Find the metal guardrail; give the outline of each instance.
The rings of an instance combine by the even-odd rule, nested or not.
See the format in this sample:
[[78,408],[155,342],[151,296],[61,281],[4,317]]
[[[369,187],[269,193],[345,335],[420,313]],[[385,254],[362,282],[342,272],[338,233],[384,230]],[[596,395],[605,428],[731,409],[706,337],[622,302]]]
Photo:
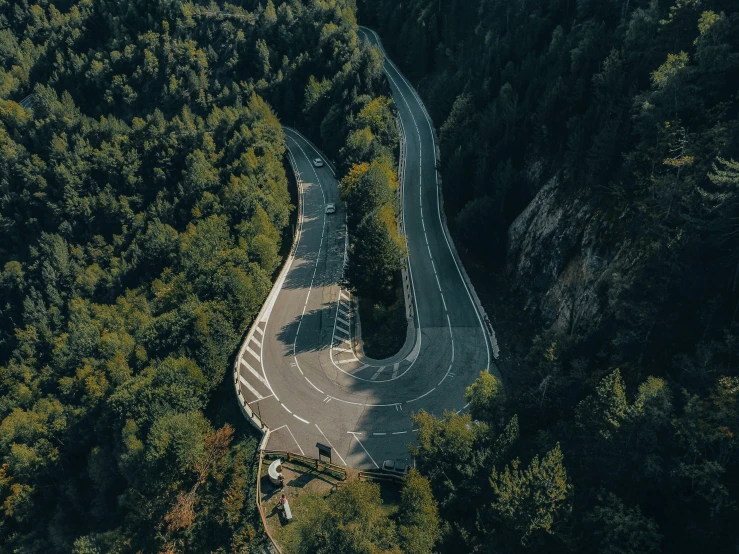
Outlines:
[[268,430],[264,435],[260,443],[259,450],[257,474],[256,497],[256,503],[265,532],[271,544],[271,547],[279,554],[283,554],[279,546],[272,536],[268,528],[266,518],[261,500],[262,463],[263,464],[264,449],[268,440],[270,432]]
[[300,232],[300,223],[303,213],[302,190],[302,183],[296,162],[291,152],[287,150],[288,158],[293,169],[297,181],[298,191],[298,223],[295,227],[291,249],[283,264],[281,271],[274,283],[273,287],[262,306],[259,312],[252,322],[234,363],[233,372],[234,384],[240,409],[245,416],[263,434],[268,428],[259,415],[248,404],[241,390],[241,385],[239,377],[239,370],[240,360],[243,355],[250,340],[265,311],[281,288],[290,265],[289,261],[294,256],[298,241],[298,236]]
[[347,473],[346,469],[338,465],[315,458],[286,451],[274,450],[265,450],[261,452],[264,457],[269,459],[276,458],[282,458],[290,462],[296,462],[309,467],[314,468],[318,471],[329,472],[339,475],[338,479],[347,480]]
[[25,97],[21,100],[20,100],[19,104],[26,110],[31,108],[33,104],[33,97],[34,93],[32,92]]
[[404,476],[388,473],[372,471],[359,471],[358,477],[360,481],[385,482],[390,482],[401,485],[406,481]]
[[[437,166],[437,195],[439,203],[439,210],[444,234],[465,287],[471,296],[486,332],[486,337],[489,341],[492,352],[493,361],[496,365],[500,354],[500,350],[492,324],[462,263],[450,234],[443,203],[441,176]],[[440,158],[440,150],[438,136],[429,113],[419,94],[394,63],[388,56],[380,39],[376,32],[366,27],[360,26],[363,31],[371,33],[376,37],[378,46],[386,62],[392,66],[408,87],[421,109],[432,133],[435,147],[435,157],[438,162]]]
[[[407,155],[407,141],[403,124],[401,118],[397,117],[397,124],[400,138],[399,151],[398,174],[398,184],[399,210],[398,221],[399,231],[404,240],[407,250],[407,235],[405,231],[404,210],[404,183]],[[413,291],[408,266],[410,262],[409,255],[406,255],[406,265],[401,270],[406,311],[406,318],[410,321],[414,316]]]

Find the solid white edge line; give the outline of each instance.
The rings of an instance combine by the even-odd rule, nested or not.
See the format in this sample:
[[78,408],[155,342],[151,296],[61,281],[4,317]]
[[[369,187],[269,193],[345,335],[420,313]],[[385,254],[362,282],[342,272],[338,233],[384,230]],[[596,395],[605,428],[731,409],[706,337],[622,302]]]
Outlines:
[[[439,220],[445,240],[463,285],[474,310],[485,339],[487,354],[487,362],[488,370],[490,367],[490,339],[487,331],[482,321],[481,315],[462,274],[460,267],[453,253],[449,238],[442,221],[440,207],[438,187],[438,169],[435,173],[437,189],[437,211]],[[424,115],[430,130],[432,136],[434,160],[434,167],[437,167],[436,148],[435,136],[432,124],[426,108],[417,92],[390,58],[385,55],[385,58],[398,75],[404,82],[415,98]],[[375,36],[379,44],[382,44],[379,35],[373,30],[369,29]],[[381,46],[383,53],[385,48]],[[399,93],[404,97],[403,92]]]
[[305,454],[297,440],[287,424],[285,426],[290,433],[295,442],[299,449],[302,455],[305,456]]
[[352,434],[359,444],[360,446],[365,452],[377,469],[379,469],[378,465],[364,446],[358,438],[357,439],[356,433],[348,432]]

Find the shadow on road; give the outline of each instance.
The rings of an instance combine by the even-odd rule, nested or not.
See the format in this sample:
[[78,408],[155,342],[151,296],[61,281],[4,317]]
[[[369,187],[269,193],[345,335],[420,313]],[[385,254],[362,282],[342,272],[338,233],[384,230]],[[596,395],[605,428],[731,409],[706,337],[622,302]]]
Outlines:
[[[292,354],[295,346],[295,354],[298,354],[328,350],[332,338],[335,314],[335,303],[326,303],[323,308],[306,312],[281,328],[276,335],[277,340],[284,346],[286,354]],[[299,333],[296,339],[299,328]]]

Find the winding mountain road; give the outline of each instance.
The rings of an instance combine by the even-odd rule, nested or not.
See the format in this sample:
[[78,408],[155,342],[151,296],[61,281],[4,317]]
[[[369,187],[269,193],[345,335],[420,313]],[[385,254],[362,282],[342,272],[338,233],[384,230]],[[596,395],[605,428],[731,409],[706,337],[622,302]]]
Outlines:
[[[270,429],[269,448],[316,456],[316,442],[333,446],[334,462],[360,468],[378,468],[384,459],[409,460],[407,445],[415,440],[410,414],[422,409],[440,416],[445,410],[464,411],[464,390],[491,361],[491,341],[482,317],[465,282],[442,221],[436,167],[436,146],[431,122],[416,92],[387,57],[385,67],[404,133],[406,164],[402,185],[404,226],[409,246],[409,277],[413,294],[413,317],[409,321],[407,341],[398,354],[386,360],[370,360],[353,348],[354,303],[350,294],[341,287],[345,254],[345,218],[335,175],[328,163],[317,169],[311,160],[325,157],[301,134],[286,127],[287,142],[298,181],[303,206],[294,253],[238,356],[236,385],[245,402]],[[379,37],[371,30],[361,29],[361,35],[381,48]],[[338,213],[326,215],[325,204],[336,203]]]

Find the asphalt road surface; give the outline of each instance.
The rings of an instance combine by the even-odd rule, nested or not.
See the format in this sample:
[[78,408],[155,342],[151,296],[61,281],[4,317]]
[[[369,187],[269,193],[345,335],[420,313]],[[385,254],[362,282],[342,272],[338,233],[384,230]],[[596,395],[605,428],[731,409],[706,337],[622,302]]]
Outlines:
[[[268,448],[317,456],[316,442],[333,446],[333,462],[360,468],[378,468],[385,459],[412,461],[406,446],[415,440],[410,415],[422,409],[440,416],[445,410],[464,411],[464,390],[490,363],[490,341],[450,248],[450,238],[445,234],[440,215],[434,134],[419,97],[394,65],[386,59],[385,68],[406,137],[406,170],[402,186],[404,219],[410,255],[410,280],[413,289],[414,317],[409,321],[407,341],[398,354],[386,360],[370,360],[354,350],[351,339],[356,324],[353,297],[341,287],[345,252],[345,215],[339,196],[337,180],[328,163],[318,169],[311,163],[314,158],[326,159],[306,138],[286,127],[288,147],[294,160],[303,202],[296,249],[278,294],[271,299],[238,362],[240,392],[271,431]],[[361,35],[379,46],[379,37],[371,31],[362,28]],[[336,203],[337,213],[325,214],[325,204]]]

